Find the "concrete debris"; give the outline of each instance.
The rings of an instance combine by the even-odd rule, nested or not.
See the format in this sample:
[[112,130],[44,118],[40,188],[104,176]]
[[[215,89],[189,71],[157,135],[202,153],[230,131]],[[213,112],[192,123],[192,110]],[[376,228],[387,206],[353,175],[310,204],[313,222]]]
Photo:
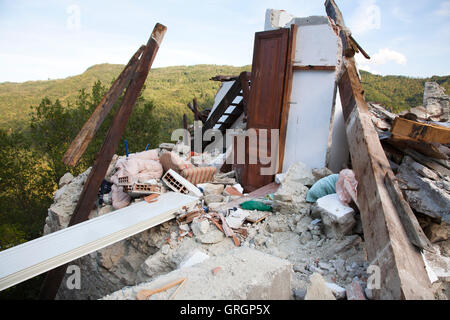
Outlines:
[[225,202],[225,197],[219,194],[209,194],[205,196],[204,195],[204,200],[206,205],[209,205],[213,203],[220,203]]
[[209,183],[205,183],[203,184],[199,184],[198,187],[199,187],[203,190],[203,194],[206,196],[211,195],[221,195],[224,189],[224,185],[222,184],[215,184]]
[[198,236],[203,235],[208,233],[210,227],[210,223],[207,219],[197,218],[196,218],[192,221],[191,226],[190,226],[194,234],[194,235]]
[[311,205],[305,201],[308,190],[305,184],[313,185],[314,181],[314,177],[311,170],[308,170],[304,164],[300,163],[296,163],[290,167],[280,187],[274,195],[273,208],[276,211],[286,214],[296,212],[294,213],[308,214],[310,210]]
[[61,188],[72,181],[74,178],[74,176],[69,172],[65,173],[60,179],[58,184],[59,188]]
[[203,244],[214,244],[219,243],[224,240],[225,240],[225,236],[224,233],[217,229],[211,229],[205,234],[201,234],[196,237],[197,241]]
[[250,213],[246,210],[238,209],[236,210],[230,210],[229,214],[225,219],[227,223],[231,228],[236,229],[240,228],[247,217]]
[[[186,268],[177,269],[150,282],[143,283],[131,288],[125,288],[104,297],[105,300],[111,300],[136,299],[136,294],[141,290],[158,288],[176,279],[185,277],[189,279],[174,299],[187,300],[265,300],[269,299],[276,300],[288,300],[291,296],[291,271],[292,265],[287,261],[247,248],[237,248],[218,256],[209,258],[203,262]],[[150,297],[151,300],[167,300],[174,291],[168,291],[156,294]],[[220,265],[222,270],[215,275],[210,271]]]
[[313,215],[319,213],[323,222],[327,236],[331,238],[340,238],[351,233],[355,224],[354,211],[352,208],[345,205],[341,202],[337,194],[333,194],[320,198],[312,208]]
[[199,263],[201,263],[208,259],[209,257],[208,255],[196,249],[191,253],[180,263],[179,268],[179,269],[186,268],[190,267]]
[[333,295],[332,291],[326,284],[321,274],[317,273],[314,273],[310,278],[310,283],[308,286],[306,296],[305,295],[305,300],[336,300],[335,296]]
[[341,300],[345,299],[346,295],[346,289],[343,288],[339,286],[334,283],[326,282],[326,286],[330,289],[337,300]]
[[421,166],[414,163],[416,163],[410,156],[405,156],[399,168],[397,176],[406,196],[406,199],[412,208],[416,211],[434,218],[446,220],[450,219],[450,194],[447,190],[442,188],[435,181],[423,176],[415,169]]

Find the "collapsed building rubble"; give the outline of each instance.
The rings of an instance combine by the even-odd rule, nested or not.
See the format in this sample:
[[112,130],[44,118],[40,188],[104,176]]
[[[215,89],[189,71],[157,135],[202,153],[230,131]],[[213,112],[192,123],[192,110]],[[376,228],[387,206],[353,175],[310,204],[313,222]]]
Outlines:
[[[256,33],[252,72],[244,72],[237,76],[217,76],[211,79],[222,83],[211,108],[200,111],[196,99],[188,107],[194,114],[194,124],[189,126],[185,117],[182,141],[160,144],[158,148],[121,156],[114,154],[120,134],[108,136],[93,167],[75,178],[68,173],[62,177],[43,230],[46,236],[117,212],[133,214],[132,208],[142,205],[142,210],[162,210],[150,229],[121,238],[72,262],[81,268],[81,288],[73,291],[64,285],[68,279],[64,266],[49,272],[43,297],[55,294],[58,299],[342,299],[449,299],[450,168],[449,163],[449,99],[437,83],[425,83],[424,105],[396,115],[375,103],[366,103],[354,58],[358,51],[369,58],[345,26],[340,12],[333,0],[326,0],[327,17],[296,18],[283,11],[267,10],[266,31]],[[68,165],[76,163],[107,112],[112,101],[136,72],[140,75],[130,84],[136,93],[146,76],[155,52],[162,36],[157,34],[132,59],[68,150],[64,160]],[[243,146],[246,161],[254,150],[263,159],[257,163],[239,162],[238,142],[240,135],[255,128],[255,141],[249,135]],[[166,209],[165,195],[184,194],[196,200],[193,206]],[[228,129],[235,129],[233,139],[201,139],[210,128],[222,134]],[[134,103],[132,93],[117,117],[127,115]],[[269,146],[264,153],[256,142],[264,138]],[[112,123],[122,132],[127,120]],[[141,54],[146,57],[146,64],[137,62]]]

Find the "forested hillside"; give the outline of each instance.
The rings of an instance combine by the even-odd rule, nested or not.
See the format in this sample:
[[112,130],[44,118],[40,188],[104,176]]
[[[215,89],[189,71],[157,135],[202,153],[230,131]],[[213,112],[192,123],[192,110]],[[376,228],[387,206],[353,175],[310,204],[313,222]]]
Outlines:
[[[168,121],[175,119],[181,120],[183,113],[192,116],[186,104],[196,96],[200,106],[211,106],[216,92],[220,84],[218,82],[208,80],[217,74],[236,75],[243,71],[250,71],[250,66],[239,67],[210,65],[197,65],[195,66],[179,66],[163,68],[156,68],[151,70],[146,82],[146,88],[143,93],[143,97],[154,102],[156,108],[155,113]],[[108,86],[120,73],[124,66],[115,64],[102,64],[90,67],[83,74],[63,79],[42,81],[30,81],[22,83],[0,83],[0,111],[2,115],[0,119],[0,128],[6,129],[23,127],[24,120],[29,120],[30,105],[38,105],[44,97],[54,100],[59,99],[64,106],[68,103],[72,105],[75,101],[79,91],[84,88],[89,90],[97,80]]]
[[450,93],[450,76],[436,76],[429,78],[413,78],[401,76],[383,76],[375,75],[361,70],[361,76],[365,92],[366,100],[379,103],[396,113],[409,108],[419,106],[423,104],[423,94],[425,81],[435,81],[445,88],[447,93]]

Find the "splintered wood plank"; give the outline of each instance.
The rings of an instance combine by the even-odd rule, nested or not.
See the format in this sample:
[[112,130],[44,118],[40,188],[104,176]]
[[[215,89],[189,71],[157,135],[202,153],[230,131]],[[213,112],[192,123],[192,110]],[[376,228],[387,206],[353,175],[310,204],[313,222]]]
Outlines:
[[427,124],[414,121],[398,117],[394,121],[391,131],[394,137],[394,138],[405,139],[416,141],[420,141],[432,143],[433,142],[444,144],[450,144],[450,128],[445,127],[432,124]]
[[289,41],[287,55],[287,66],[285,75],[285,79],[283,99],[283,105],[280,123],[279,151],[278,168],[278,173],[282,172],[283,167],[286,144],[287,129],[290,107],[290,100],[292,91],[293,73],[293,65],[295,58],[296,42],[297,36],[297,32],[298,28],[296,24],[292,24],[291,29],[289,35]]
[[[167,28],[161,24],[157,23],[142,55],[135,76],[129,84],[118,110],[108,131],[103,144],[100,150],[97,154],[90,174],[84,186],[78,202],[68,226],[74,225],[87,220],[90,212],[93,208],[98,195],[99,188],[105,176],[112,158],[116,150],[138,97],[142,89],[155,57],[157,53]],[[49,272],[41,290],[41,299],[54,299],[64,276],[67,265],[64,265]]]
[[107,93],[93,112],[71,144],[63,157],[63,162],[69,166],[75,166],[78,162],[101,125],[113,107],[123,90],[135,74],[135,72],[139,64],[139,58],[146,46],[141,46],[128,63],[119,76],[115,81]]
[[[361,83],[359,79],[354,58],[343,57],[343,74],[338,84],[346,123],[346,130],[353,168],[358,184],[358,200],[364,232],[365,245],[370,265],[378,266],[380,273],[380,288],[373,290],[375,299],[434,299],[429,280],[422,257],[419,251],[409,240],[389,191],[384,182],[386,174],[392,174],[390,166],[386,157],[371,119]],[[336,34],[341,34],[345,26],[341,13],[333,0],[327,0],[325,4],[328,16],[337,27]]]

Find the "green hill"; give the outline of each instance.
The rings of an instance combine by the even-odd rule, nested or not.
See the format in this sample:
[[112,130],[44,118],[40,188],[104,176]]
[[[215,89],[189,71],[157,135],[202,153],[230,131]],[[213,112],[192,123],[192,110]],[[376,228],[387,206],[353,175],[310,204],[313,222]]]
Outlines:
[[[152,69],[146,83],[146,87],[143,96],[153,100],[156,106],[156,113],[162,121],[181,121],[182,114],[186,112],[191,119],[192,113],[187,109],[186,104],[196,96],[201,107],[210,107],[219,84],[218,82],[210,81],[209,78],[218,74],[236,75],[245,70],[250,72],[251,66],[236,67],[213,65],[196,65],[194,66],[178,66]],[[0,128],[5,129],[10,128],[14,129],[22,127],[25,120],[29,119],[30,106],[39,104],[43,97],[48,97],[52,101],[58,99],[65,104],[71,104],[78,95],[78,91],[83,88],[90,89],[98,79],[104,84],[108,85],[118,76],[124,66],[115,64],[100,64],[88,68],[83,74],[62,79],[42,81],[29,81],[22,83],[0,82],[0,109],[2,116],[0,120]],[[426,78],[412,78],[400,76],[379,76],[361,70],[362,78],[367,100],[377,102],[396,112],[422,104],[423,90],[425,81],[437,81],[450,93],[450,76]]]
[[430,81],[435,81],[445,88],[447,94],[450,94],[450,76],[434,76],[430,78],[413,78],[401,76],[383,76],[375,75],[365,71],[360,71],[365,93],[366,100],[379,103],[392,111],[397,113],[403,110],[422,105],[423,103],[423,94],[425,82]]
[[[195,97],[198,99],[199,105],[204,107],[211,106],[216,92],[220,84],[208,79],[218,74],[235,75],[243,71],[250,71],[250,66],[239,67],[212,65],[197,65],[195,66],[178,66],[152,69],[146,81],[146,86],[143,96],[153,100],[157,107],[156,113],[163,117],[176,115],[182,117],[182,113],[186,113],[191,117],[190,111],[185,105]],[[8,82],[0,83],[0,110],[2,114],[0,118],[0,128],[4,129],[21,127],[24,120],[29,119],[30,106],[39,104],[44,96],[53,101],[57,99],[64,103],[73,103],[80,89],[84,88],[88,90],[94,85],[95,81],[99,80],[104,84],[109,85],[120,73],[125,65],[109,64],[100,64],[88,68],[83,74],[62,79],[42,81],[29,81],[22,83],[14,83]]]

